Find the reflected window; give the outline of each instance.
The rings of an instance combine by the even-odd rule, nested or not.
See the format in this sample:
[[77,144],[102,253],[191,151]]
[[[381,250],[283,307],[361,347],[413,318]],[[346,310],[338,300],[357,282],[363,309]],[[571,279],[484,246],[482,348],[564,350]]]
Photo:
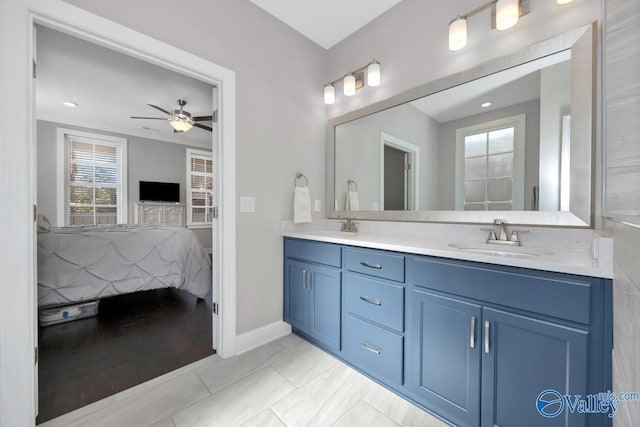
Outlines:
[[516,167],[516,163],[523,154],[524,143],[519,136],[524,132],[524,115],[513,117],[457,129],[457,133],[456,208],[468,211],[482,211],[521,210],[520,202],[522,195],[521,183],[523,178],[522,168]]

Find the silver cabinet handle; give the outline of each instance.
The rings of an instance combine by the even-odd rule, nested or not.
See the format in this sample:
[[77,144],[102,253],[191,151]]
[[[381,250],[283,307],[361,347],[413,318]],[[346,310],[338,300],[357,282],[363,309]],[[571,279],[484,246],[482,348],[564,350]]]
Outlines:
[[364,342],[362,342],[361,341],[360,346],[369,351],[377,355],[378,355],[382,352],[379,349],[369,346],[368,343]]
[[360,263],[361,265],[369,268],[378,269],[382,269],[382,266],[379,264],[373,264],[365,261],[361,261]]
[[364,296],[360,296],[359,298],[363,301],[370,304],[378,306],[380,306],[382,305],[380,301],[378,300],[373,300],[368,297]]
[[475,337],[476,321],[476,317],[472,315],[471,319],[470,330],[470,346],[473,350],[475,347]]
[[308,289],[307,284],[307,274],[306,270],[303,269],[302,275],[303,273],[303,280],[302,278],[303,283],[303,287],[304,289]]
[[489,355],[490,345],[489,339],[490,331],[490,325],[489,321],[485,321],[484,324],[484,352]]

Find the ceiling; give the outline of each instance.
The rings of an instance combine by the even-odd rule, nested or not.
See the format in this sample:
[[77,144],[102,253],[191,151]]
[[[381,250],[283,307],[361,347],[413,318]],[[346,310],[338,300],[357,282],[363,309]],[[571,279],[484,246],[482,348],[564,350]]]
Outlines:
[[315,1],[293,0],[250,0],[250,1],[324,48],[329,49],[400,2],[402,0],[331,0]]
[[[213,106],[212,85],[205,83],[132,57],[41,26],[37,26],[37,53],[36,118],[99,130],[208,148],[212,146],[212,133],[195,127],[184,133],[174,133],[167,120],[134,120],[129,116],[166,117],[163,113],[148,106],[154,104],[168,111],[178,108],[176,100],[180,98],[188,101],[184,109],[194,116],[212,115]],[[64,100],[79,104],[74,109],[63,105]],[[211,122],[200,122],[210,127]]]

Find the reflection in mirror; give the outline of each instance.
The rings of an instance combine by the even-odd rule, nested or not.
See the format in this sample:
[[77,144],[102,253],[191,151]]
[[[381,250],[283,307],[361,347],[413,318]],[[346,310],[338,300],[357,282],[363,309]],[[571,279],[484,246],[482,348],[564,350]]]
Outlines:
[[528,210],[569,211],[570,185],[571,50],[567,49],[466,83],[335,126],[335,210],[402,211],[462,210],[467,211],[523,211]]

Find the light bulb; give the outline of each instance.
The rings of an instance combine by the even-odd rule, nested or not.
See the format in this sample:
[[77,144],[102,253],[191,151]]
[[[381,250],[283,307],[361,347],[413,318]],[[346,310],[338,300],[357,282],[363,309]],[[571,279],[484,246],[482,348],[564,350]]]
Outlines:
[[324,86],[324,103],[327,104],[334,104],[335,100],[335,88],[333,84],[330,83]]
[[350,74],[345,76],[343,81],[344,87],[344,95],[347,96],[351,96],[355,95],[356,89],[356,79],[354,75]]
[[367,70],[367,86],[379,86],[381,79],[380,64],[374,60],[373,62],[368,65]]
[[466,18],[456,17],[449,25],[449,51],[456,51],[461,49],[465,47],[467,43],[467,22]]
[[519,0],[498,0],[496,4],[496,29],[500,31],[506,30],[511,28],[516,25],[519,19]]

